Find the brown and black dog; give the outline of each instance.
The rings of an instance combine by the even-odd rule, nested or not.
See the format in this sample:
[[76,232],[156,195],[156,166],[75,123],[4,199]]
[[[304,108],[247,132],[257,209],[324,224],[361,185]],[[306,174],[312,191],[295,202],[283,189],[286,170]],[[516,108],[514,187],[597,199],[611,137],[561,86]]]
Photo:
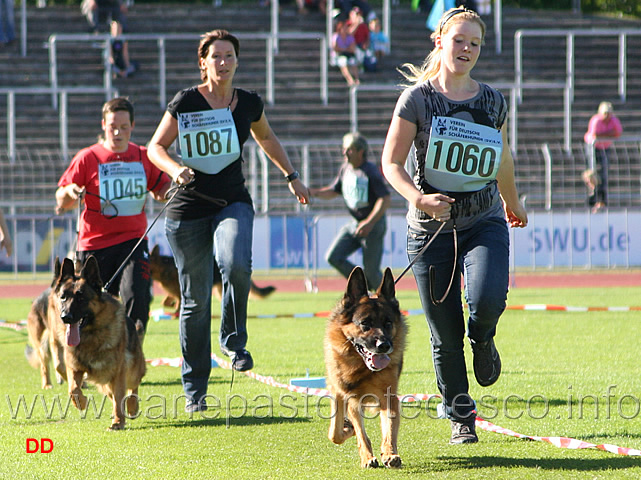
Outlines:
[[[150,254],[150,266],[152,279],[160,284],[166,293],[162,305],[169,308],[175,308],[178,313],[180,306],[180,288],[176,266],[172,257],[161,255],[159,250],[159,246],[155,245]],[[277,289],[273,286],[259,287],[251,280],[250,291],[250,298],[254,298],[263,299],[272,293]],[[219,268],[214,260],[214,291],[216,296],[220,301],[222,289],[222,280]]]
[[113,409],[111,430],[122,430],[126,424],[122,401],[126,398],[128,415],[135,416],[138,411],[138,387],[146,371],[146,365],[142,349],[142,329],[138,328],[126,317],[124,307],[120,301],[103,290],[97,260],[92,256],[86,260],[78,276],[75,271],[73,261],[65,257],[62,264],[56,259],[54,282],[47,296],[45,330],[37,323],[42,321],[41,313],[44,306],[43,293],[34,303],[28,321],[29,338],[34,347],[41,369],[43,388],[50,388],[46,338],[56,370],[69,384],[68,391],[74,406],[81,410],[87,408],[87,399],[81,389],[85,376],[88,381],[97,385],[100,391],[113,401]]
[[[33,302],[29,313],[27,317],[27,324],[28,334],[30,341],[33,346],[27,345],[25,349],[25,355],[32,367],[40,370],[41,380],[43,389],[52,389],[50,370],[51,362],[51,354],[49,342],[49,336],[47,328],[48,322],[47,318],[49,303],[49,297],[53,288],[50,287],[41,293]],[[63,378],[56,370],[55,372],[58,385],[63,383]]]
[[333,311],[327,325],[325,340],[325,357],[328,387],[333,397],[331,421],[328,436],[332,442],[340,444],[355,434],[357,438],[361,467],[374,468],[379,466],[377,458],[373,454],[371,443],[365,431],[363,419],[363,406],[380,410],[382,436],[381,447],[381,459],[384,466],[394,468],[401,467],[401,459],[397,450],[397,442],[400,419],[399,403],[397,392],[402,365],[407,327],[396,298],[394,281],[390,268],[385,269],[383,280],[375,295],[370,296],[364,274],[360,267],[355,267],[349,278],[344,296]]

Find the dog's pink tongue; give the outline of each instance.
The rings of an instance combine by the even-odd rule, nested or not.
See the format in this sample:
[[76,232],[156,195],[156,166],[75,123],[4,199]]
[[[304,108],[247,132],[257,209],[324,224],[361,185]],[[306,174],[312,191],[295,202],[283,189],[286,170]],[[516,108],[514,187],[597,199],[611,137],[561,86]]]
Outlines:
[[387,367],[391,360],[389,356],[386,354],[376,354],[372,356],[372,363],[374,367],[378,370],[381,370]]
[[78,345],[80,341],[79,324],[75,323],[73,324],[68,324],[66,327],[66,340],[68,345],[74,347]]

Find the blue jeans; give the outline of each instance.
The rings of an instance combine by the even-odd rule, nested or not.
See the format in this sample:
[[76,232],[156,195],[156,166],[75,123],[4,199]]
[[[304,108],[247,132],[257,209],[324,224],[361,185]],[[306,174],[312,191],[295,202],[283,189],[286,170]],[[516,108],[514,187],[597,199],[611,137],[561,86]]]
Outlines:
[[168,241],[173,253],[178,271],[181,291],[180,324],[179,335],[183,358],[182,371],[183,388],[188,399],[198,403],[207,392],[207,385],[211,368],[211,301],[213,281],[213,252],[222,274],[222,290],[220,340],[221,348],[234,351],[244,349],[247,341],[246,318],[252,266],[252,246],[254,211],[252,205],[238,201],[227,206],[214,215],[194,220],[165,220],[165,229]]
[[361,237],[354,235],[359,222],[355,220],[343,226],[327,251],[326,258],[327,262],[340,272],[347,279],[355,266],[348,259],[349,255],[362,248],[363,266],[364,273],[370,290],[376,290],[382,281],[382,275],[380,267],[383,251],[384,239],[387,227],[386,219],[384,215],[374,226],[367,237]]
[[14,0],[0,0],[0,43],[7,43],[13,41],[15,38],[15,29],[14,6]]
[[[458,232],[458,255],[456,261],[456,271],[450,292],[441,304],[435,306],[430,297],[430,265],[435,269],[433,289],[434,298],[438,300],[443,296],[449,283],[454,265],[454,244],[453,233],[441,233],[415,263],[412,268],[431,334],[432,354],[438,387],[443,399],[448,417],[462,420],[472,413],[475,405],[468,393],[469,388],[464,353],[465,322],[461,297],[461,272],[464,278],[465,298],[469,308],[467,335],[470,339],[481,342],[494,338],[499,317],[505,309],[509,280],[509,235],[505,219],[492,217],[478,222],[468,229]],[[424,233],[408,229],[408,256],[411,261],[431,237]]]

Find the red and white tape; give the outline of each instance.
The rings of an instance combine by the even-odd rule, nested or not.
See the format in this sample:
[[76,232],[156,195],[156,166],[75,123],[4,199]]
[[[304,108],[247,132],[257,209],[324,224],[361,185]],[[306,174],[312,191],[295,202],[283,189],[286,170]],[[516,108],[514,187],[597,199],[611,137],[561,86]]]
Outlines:
[[[624,456],[641,456],[641,450],[607,444],[595,444],[567,437],[550,437],[525,435],[494,424],[477,416],[476,426],[483,430],[523,439],[549,443],[559,448],[574,449],[597,449]],[[327,389],[313,388],[285,384],[278,382],[272,377],[267,377],[249,371],[244,373],[251,378],[271,386],[286,389],[293,392],[322,397],[327,397],[331,395]],[[620,311],[641,310],[641,307],[608,307],[596,310],[598,307],[575,307],[543,306],[525,305],[521,310],[555,310],[578,311]],[[161,357],[154,359],[148,359],[147,362],[152,366],[164,366],[179,367],[182,363],[182,358],[175,358]],[[437,394],[413,394],[409,395],[398,395],[402,402],[425,401],[441,396]],[[25,329],[26,325],[19,323],[15,323],[0,321],[0,327],[12,329],[18,331]],[[212,354],[212,359],[223,368],[231,369],[230,363]],[[578,308],[583,308],[583,310],[575,310]]]
[[641,450],[617,446],[609,444],[595,444],[567,437],[552,437],[532,436],[526,435],[492,424],[492,423],[477,417],[476,426],[484,430],[491,432],[498,433],[518,438],[548,443],[559,448],[574,449],[597,449],[625,456],[641,456]]
[[[490,432],[511,436],[517,438],[549,443],[559,448],[572,449],[597,449],[624,456],[641,456],[641,450],[607,444],[595,444],[567,437],[550,437],[525,435],[496,425],[477,416],[476,423],[477,428]],[[328,397],[332,394],[326,389],[311,388],[285,384],[278,382],[272,377],[263,376],[251,371],[242,372],[249,377],[261,382],[275,387],[284,388],[290,391],[321,397]],[[412,394],[410,395],[399,395],[400,400],[405,402],[420,401],[428,401],[433,398],[440,398],[439,394]],[[148,361],[152,365],[167,365],[172,366],[176,364],[177,359],[157,359]],[[220,366],[227,369],[231,369],[230,363],[212,353],[212,359]]]

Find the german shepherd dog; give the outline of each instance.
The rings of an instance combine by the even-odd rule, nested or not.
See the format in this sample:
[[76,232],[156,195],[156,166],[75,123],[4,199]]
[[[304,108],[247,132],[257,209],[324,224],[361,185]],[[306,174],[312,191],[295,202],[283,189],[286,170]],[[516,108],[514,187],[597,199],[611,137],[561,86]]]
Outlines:
[[[126,317],[124,307],[120,301],[103,290],[97,260],[92,255],[86,261],[79,275],[75,273],[73,261],[65,257],[62,264],[56,259],[54,282],[48,296],[46,323],[49,345],[56,370],[69,383],[68,392],[75,407],[83,411],[87,406],[87,399],[81,388],[85,374],[88,381],[96,384],[100,391],[113,401],[113,409],[111,430],[119,430],[125,427],[124,401],[126,397],[128,415],[135,416],[138,412],[138,387],[146,371],[146,365],[142,349],[141,329],[137,330],[132,321]],[[43,340],[44,333],[34,320],[38,316],[30,314],[31,326],[28,321],[29,338],[39,358],[44,388],[50,388],[48,377],[48,359]],[[39,309],[44,308],[40,297],[34,303]]]
[[[27,325],[28,333],[31,344],[35,346],[36,350],[28,344],[25,349],[25,355],[32,367],[40,370],[43,389],[51,389],[52,387],[50,372],[51,356],[49,341],[49,336],[47,328],[48,322],[48,315],[49,297],[53,288],[49,287],[38,296],[33,302],[29,313],[27,317]],[[63,383],[63,378],[56,370],[55,372],[58,385]]]
[[390,268],[385,269],[383,280],[375,295],[370,296],[363,270],[359,267],[355,267],[348,280],[344,296],[334,309],[328,321],[324,346],[328,388],[333,396],[331,421],[328,436],[333,443],[341,444],[353,435],[357,437],[361,468],[375,468],[380,465],[373,453],[371,443],[365,431],[363,417],[363,407],[371,407],[380,411],[382,436],[381,449],[381,459],[384,466],[394,468],[401,467],[401,459],[397,450],[397,440],[400,420],[399,401],[397,395],[398,383],[402,367],[407,327],[396,298],[394,281]]
[[[167,294],[162,303],[163,306],[170,308],[175,307],[177,313],[180,307],[180,288],[177,269],[173,257],[161,255],[159,251],[159,246],[155,245],[150,254],[150,266],[152,279],[160,284]],[[262,299],[268,296],[277,289],[273,286],[259,287],[251,280],[250,291],[250,298],[258,299]],[[222,279],[219,267],[214,260],[214,291],[216,296],[220,301],[222,294]]]

